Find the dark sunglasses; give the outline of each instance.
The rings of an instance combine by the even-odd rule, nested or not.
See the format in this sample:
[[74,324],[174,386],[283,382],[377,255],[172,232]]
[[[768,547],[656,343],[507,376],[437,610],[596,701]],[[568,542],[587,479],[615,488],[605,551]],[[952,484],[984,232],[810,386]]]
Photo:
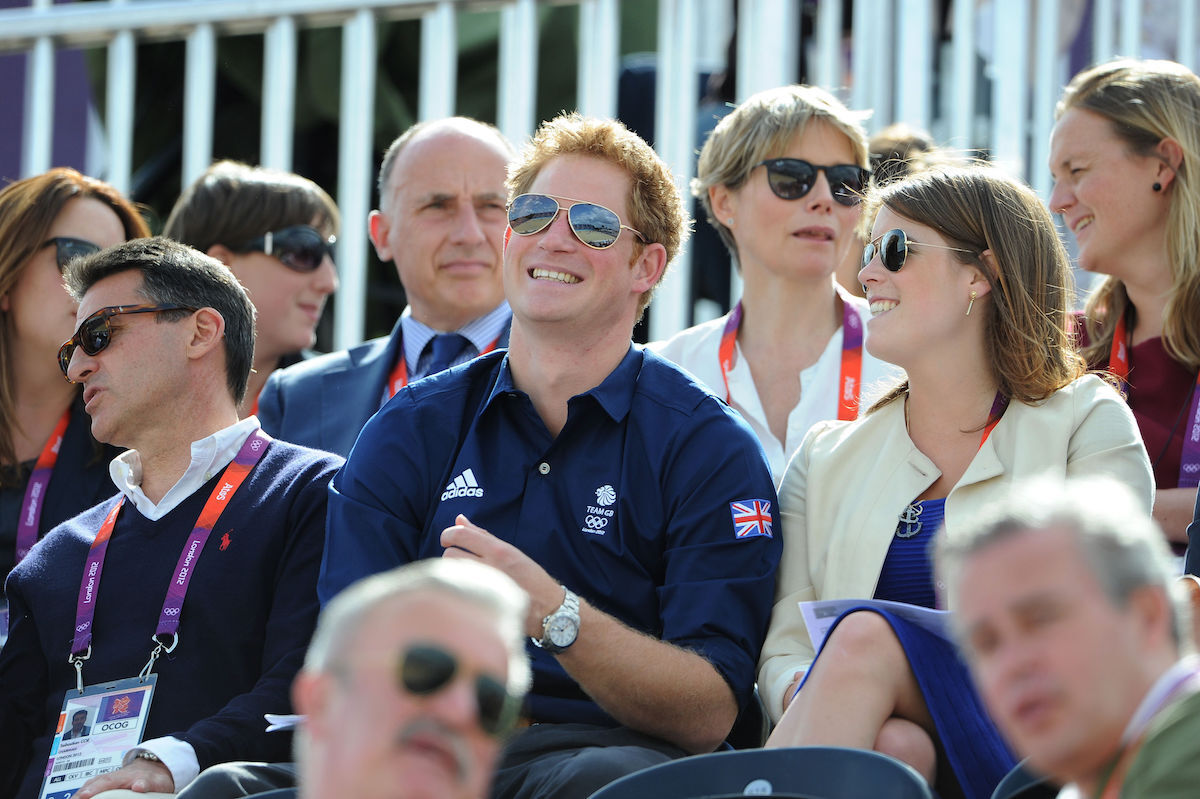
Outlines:
[[775,196],[785,200],[797,200],[807,195],[815,186],[818,173],[824,171],[835,201],[846,206],[854,206],[860,202],[870,173],[867,169],[851,164],[827,165],[816,165],[804,160],[791,158],[766,159],[755,166],[765,166],[769,185]]
[[890,272],[897,272],[904,266],[910,246],[929,247],[968,253],[975,251],[951,246],[918,242],[908,238],[906,232],[897,228],[888,231],[865,246],[860,267],[865,268],[878,253],[882,265]]
[[260,251],[267,255],[276,257],[283,264],[294,271],[302,273],[312,272],[319,268],[326,256],[332,257],[332,248],[336,241],[336,236],[323,237],[319,231],[308,225],[298,225],[267,233],[245,243],[235,250],[241,252]]
[[569,226],[577,238],[588,247],[595,249],[606,249],[616,243],[622,229],[629,230],[642,241],[647,241],[639,231],[621,223],[616,213],[601,205],[542,194],[521,194],[508,205],[508,223],[513,232],[522,236],[534,235],[549,227],[563,207],[558,200],[565,200]]
[[[416,644],[406,650],[398,665],[397,676],[399,685],[413,695],[428,696],[437,693],[451,683],[458,669],[459,663],[454,655],[433,644]],[[474,679],[475,694],[480,727],[489,735],[500,736],[514,728],[520,709],[520,702],[509,694],[504,684],[492,676],[481,674]]]
[[53,237],[43,243],[39,249],[47,247],[53,244],[56,248],[56,262],[60,273],[64,273],[67,265],[71,260],[98,252],[101,248],[92,242],[72,237]]
[[113,317],[122,315],[171,311],[182,311],[193,312],[194,308],[171,304],[159,305],[129,305],[105,307],[92,314],[81,323],[73,336],[62,344],[58,352],[58,361],[63,374],[67,376],[71,359],[77,346],[90,356],[100,353],[110,345],[113,333],[110,321]]

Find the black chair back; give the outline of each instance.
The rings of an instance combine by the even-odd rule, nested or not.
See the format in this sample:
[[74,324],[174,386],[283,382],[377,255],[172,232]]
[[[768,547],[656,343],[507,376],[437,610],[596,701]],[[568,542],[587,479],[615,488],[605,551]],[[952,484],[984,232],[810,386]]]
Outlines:
[[716,799],[744,796],[799,797],[806,799],[932,799],[932,792],[922,777],[911,767],[885,755],[865,750],[816,746],[790,748],[729,751],[683,758],[639,771],[617,780],[592,795],[591,799]]

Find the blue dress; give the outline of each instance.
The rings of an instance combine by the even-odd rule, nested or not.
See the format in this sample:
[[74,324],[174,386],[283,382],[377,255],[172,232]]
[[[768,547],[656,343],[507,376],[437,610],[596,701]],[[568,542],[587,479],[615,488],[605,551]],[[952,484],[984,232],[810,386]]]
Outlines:
[[[988,799],[999,781],[1017,762],[988,715],[973,685],[968,671],[951,642],[885,611],[870,608],[888,621],[905,652],[938,734],[939,758],[949,765],[967,799]],[[916,501],[902,515],[879,578],[874,598],[931,607],[936,606],[931,557],[933,543],[944,518],[944,499]],[[838,618],[835,625],[856,609],[851,609]]]

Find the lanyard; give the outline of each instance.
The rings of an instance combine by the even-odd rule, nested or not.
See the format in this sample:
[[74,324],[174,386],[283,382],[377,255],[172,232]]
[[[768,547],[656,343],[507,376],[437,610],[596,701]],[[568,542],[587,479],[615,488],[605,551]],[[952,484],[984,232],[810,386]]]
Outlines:
[[[1191,392],[1188,415],[1184,430],[1177,487],[1190,488],[1200,485],[1200,371]],[[1117,322],[1114,332],[1109,362],[1109,369],[1121,382],[1122,389],[1127,397],[1129,393],[1128,378],[1130,370],[1129,346],[1125,318],[1121,317]]]
[[45,505],[45,497],[69,421],[71,412],[69,407],[58,422],[36,461],[35,466],[27,484],[18,522],[16,542],[16,562],[20,563],[37,541],[41,516]]
[[[389,399],[408,383],[408,375],[402,340],[402,337],[398,342],[398,355],[397,362],[390,374],[386,386]],[[482,355],[492,352],[497,346],[504,333],[502,333],[482,350],[478,354]]]
[[[850,421],[857,418],[861,385],[863,332],[861,320],[853,310],[848,298],[843,295],[843,337],[838,397],[838,420]],[[728,315],[719,345],[718,356],[726,393],[726,402],[731,403],[728,373],[733,368],[736,357],[736,339],[744,311],[740,301]],[[840,287],[837,294],[842,295]]]
[[[194,567],[213,528],[236,492],[262,456],[271,440],[263,431],[257,429],[246,441],[224,471],[205,504],[181,552],[164,600],[156,630],[152,638],[155,648],[140,676],[144,679],[148,676],[155,660],[163,652],[172,652],[178,642],[179,619]],[[106,516],[87,555],[77,603],[75,634],[68,662],[76,667],[79,691],[83,690],[82,663],[90,657],[96,599],[108,544],[126,497],[122,496]],[[159,636],[170,636],[173,640],[168,646],[159,640]]]
[[997,392],[989,413],[989,420],[983,431],[979,447],[981,448],[997,425],[1006,411],[1009,399],[1000,392]]

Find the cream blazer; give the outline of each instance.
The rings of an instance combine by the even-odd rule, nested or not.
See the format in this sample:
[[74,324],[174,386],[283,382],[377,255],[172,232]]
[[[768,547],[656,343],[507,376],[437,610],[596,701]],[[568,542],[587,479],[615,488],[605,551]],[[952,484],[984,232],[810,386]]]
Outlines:
[[[783,710],[783,695],[796,673],[808,669],[815,655],[796,603],[804,600],[872,597],[902,510],[941,475],[931,460],[917,449],[907,434],[902,402],[896,401],[855,422],[823,422],[813,427],[786,469],[779,492],[784,547],[779,571],[775,605],[759,665],[758,686],[772,718],[778,720]],[[1153,474],[1137,425],[1125,402],[1113,388],[1094,375],[1084,375],[1036,406],[1014,401],[946,498],[943,535],[953,535],[979,508],[1003,493],[1011,482],[1041,473],[1062,477],[1104,474],[1126,483],[1151,511],[1154,494]]]

